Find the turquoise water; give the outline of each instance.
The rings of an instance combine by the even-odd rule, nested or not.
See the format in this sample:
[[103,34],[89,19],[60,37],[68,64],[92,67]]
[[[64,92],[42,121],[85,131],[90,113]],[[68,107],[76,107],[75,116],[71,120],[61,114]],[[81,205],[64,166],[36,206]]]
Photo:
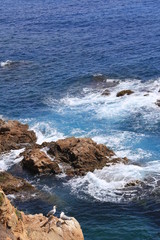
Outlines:
[[[129,166],[119,165],[114,166],[90,173],[81,178],[69,179],[64,176],[33,177],[25,173],[21,173],[10,165],[6,166],[16,174],[22,175],[31,181],[46,194],[49,201],[43,199],[20,202],[15,200],[16,205],[27,212],[33,213],[40,212],[47,213],[53,203],[57,203],[59,211],[64,210],[68,215],[75,216],[81,224],[86,240],[134,239],[160,239],[159,223],[160,207],[159,197],[160,165],[160,109],[155,103],[160,96],[160,24],[159,3],[151,0],[134,1],[130,2],[124,0],[76,1],[27,0],[17,1],[6,0],[1,2],[0,9],[0,83],[0,114],[5,118],[17,119],[27,124],[37,132],[38,142],[55,140],[69,136],[84,137],[92,137],[96,142],[105,144],[113,149],[117,155],[122,157],[127,156],[131,161]],[[125,186],[128,182],[138,180],[144,182],[144,186],[126,189]],[[130,89],[134,91],[132,95],[121,98],[116,97],[117,92],[124,89]],[[107,97],[101,95],[107,86],[111,94]],[[117,85],[109,88],[109,84],[116,81]],[[96,81],[99,77],[104,77],[105,81]],[[8,65],[4,64],[8,60],[12,61]]]

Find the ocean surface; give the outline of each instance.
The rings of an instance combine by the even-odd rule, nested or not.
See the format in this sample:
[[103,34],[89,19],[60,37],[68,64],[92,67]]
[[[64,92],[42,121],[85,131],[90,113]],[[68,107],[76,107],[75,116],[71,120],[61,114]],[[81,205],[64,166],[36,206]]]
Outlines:
[[[5,119],[16,119],[29,125],[36,132],[39,143],[72,136],[81,137],[90,137],[97,142],[105,144],[114,150],[119,157],[129,157],[130,162],[128,166],[120,164],[104,168],[87,174],[83,177],[69,178],[64,175],[56,176],[32,176],[25,172],[20,172],[18,164],[21,158],[17,158],[20,151],[12,151],[0,158],[0,168],[22,176],[27,179],[43,192],[44,198],[40,199],[34,198],[22,201],[14,200],[15,204],[22,210],[28,213],[47,213],[55,202],[58,208],[58,213],[63,210],[67,214],[76,218],[80,223],[84,233],[85,240],[160,240],[160,109],[155,103],[160,97],[160,2],[151,0],[135,0],[131,1],[123,0],[72,0],[68,1],[64,0],[1,0],[0,6],[0,115]],[[129,89],[135,92],[131,95],[119,98],[115,97],[118,91]],[[142,182],[142,186],[130,187],[124,187],[129,183],[136,180]],[[110,96],[102,96],[103,91],[107,88],[110,92]]]

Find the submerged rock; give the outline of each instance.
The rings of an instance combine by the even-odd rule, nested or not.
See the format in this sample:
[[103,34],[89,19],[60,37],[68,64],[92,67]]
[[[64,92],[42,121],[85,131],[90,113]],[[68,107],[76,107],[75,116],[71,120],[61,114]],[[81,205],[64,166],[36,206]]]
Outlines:
[[113,80],[107,80],[105,84],[105,85],[107,88],[111,88],[116,87],[119,83],[119,81]]
[[119,92],[118,92],[116,96],[119,97],[126,95],[130,95],[134,93],[134,91],[130,90],[123,90]]
[[53,161],[43,152],[38,148],[33,147],[32,149],[26,149],[24,153],[22,153],[23,157],[22,164],[23,168],[27,169],[34,173],[52,173],[57,174],[61,173],[61,171],[58,165],[55,161]]
[[21,124],[21,123],[17,121],[13,121],[9,120],[10,121],[4,121],[0,119],[0,153],[11,150],[23,148],[22,147],[26,146],[26,144],[34,144],[36,141],[36,136],[34,132],[29,130],[29,128],[27,124]]
[[0,186],[3,190],[5,193],[6,194],[11,194],[23,191],[34,191],[34,187],[26,181],[24,179],[17,177],[15,177],[9,173],[5,172],[0,172]]
[[96,74],[94,75],[93,76],[93,80],[99,81],[103,81],[107,79],[107,77],[105,75],[101,74]]
[[125,187],[133,187],[141,184],[142,182],[138,180],[133,180],[135,181],[132,181],[126,184]]
[[115,153],[104,145],[102,144],[98,144],[91,139],[89,138],[79,138],[72,137],[64,139],[56,141],[58,142],[45,143],[42,145],[47,145],[49,149],[48,154],[55,157],[55,161],[59,162],[68,166],[65,172],[69,175],[83,175],[91,170],[92,172],[96,169],[102,169],[108,163],[114,163],[115,161],[114,159],[118,159],[116,161],[123,161],[122,159],[118,158],[116,158],[112,159],[112,158],[115,154]]
[[12,206],[10,202],[7,198],[2,190],[0,190],[0,236],[5,238],[7,234],[8,239],[31,240],[54,240],[52,239],[61,240],[84,240],[83,234],[81,228],[79,224],[75,218],[64,222],[54,216],[49,219],[42,215],[44,214],[27,215]]
[[102,94],[102,96],[109,96],[110,95],[110,91],[107,89],[106,88]]

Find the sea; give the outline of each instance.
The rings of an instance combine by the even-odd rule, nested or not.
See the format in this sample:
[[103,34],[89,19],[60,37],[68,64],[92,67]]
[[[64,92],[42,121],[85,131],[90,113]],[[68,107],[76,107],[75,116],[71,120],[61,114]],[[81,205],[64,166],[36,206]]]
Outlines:
[[[37,142],[52,141],[72,136],[79,137],[89,137],[98,143],[102,143],[115,151],[117,157],[126,157],[130,160],[128,165],[118,164],[88,173],[84,176],[70,178],[63,174],[56,176],[51,175],[33,176],[26,172],[20,170],[19,163],[21,159],[18,155],[23,149],[5,154],[0,159],[0,168],[11,172],[28,180],[44,195],[41,199],[33,196],[29,199],[18,200],[14,196],[10,196],[17,207],[27,213],[41,213],[45,214],[51,209],[53,204],[57,206],[57,217],[62,210],[68,215],[75,217],[79,222],[82,228],[85,240],[160,240],[160,107],[156,104],[160,97],[160,1],[146,0],[60,0],[0,0],[0,117],[4,119],[15,119],[28,124],[30,128],[36,132]],[[120,90],[133,90],[133,94],[120,97],[115,97]],[[105,88],[111,93],[107,96],[103,95]],[[141,183],[134,187],[129,184],[135,182]]]

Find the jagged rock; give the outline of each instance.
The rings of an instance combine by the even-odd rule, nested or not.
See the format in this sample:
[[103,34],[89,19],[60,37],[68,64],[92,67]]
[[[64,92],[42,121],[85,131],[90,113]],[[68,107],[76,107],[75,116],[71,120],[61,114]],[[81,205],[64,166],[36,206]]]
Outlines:
[[71,166],[66,169],[66,173],[70,175],[83,175],[89,171],[94,171],[95,169],[99,169],[103,168],[106,164],[106,163],[111,161],[111,157],[115,155],[113,151],[108,148],[104,145],[95,143],[92,139],[88,138],[78,138],[72,137],[64,139],[60,140],[56,141],[58,142],[44,143],[43,146],[46,145],[49,147],[48,154],[55,157],[55,161],[67,164],[69,166]]
[[138,180],[134,180],[136,181],[132,181],[126,184],[125,187],[133,187],[141,184],[142,182]]
[[130,95],[134,93],[132,90],[123,90],[119,92],[118,92],[116,96],[119,97],[126,95]]
[[38,148],[35,148],[35,147],[31,149],[26,149],[24,153],[22,153],[23,157],[24,157],[22,161],[22,166],[27,169],[34,173],[50,173],[59,174],[61,171],[58,165],[55,161],[53,161],[43,152]]
[[160,100],[157,100],[155,104],[160,107]]
[[33,191],[34,189],[34,187],[26,181],[24,179],[17,177],[12,176],[10,173],[4,172],[0,172],[0,186],[3,190],[5,193],[6,194],[10,194],[15,193],[21,191]]
[[19,149],[23,147],[24,145],[29,144],[34,144],[36,141],[36,136],[34,132],[29,130],[27,124],[21,124],[21,123],[17,121],[13,121],[9,120],[10,121],[4,121],[0,119],[0,153],[11,150],[15,149]]
[[102,94],[102,96],[109,96],[110,94],[110,92],[107,88]]
[[106,164],[106,166],[114,165],[119,163],[128,164],[129,161],[127,157],[122,158],[116,157],[112,157]]
[[[63,221],[53,216],[50,220],[41,214],[30,215],[26,215],[22,212],[12,206],[10,202],[7,198],[2,190],[0,190],[0,202],[2,198],[2,202],[0,204],[0,230],[3,230],[0,235],[4,236],[8,235],[8,239],[25,240],[62,240],[84,240],[83,234],[80,226],[76,219],[72,218],[71,220]],[[4,234],[4,228],[6,230]]]

